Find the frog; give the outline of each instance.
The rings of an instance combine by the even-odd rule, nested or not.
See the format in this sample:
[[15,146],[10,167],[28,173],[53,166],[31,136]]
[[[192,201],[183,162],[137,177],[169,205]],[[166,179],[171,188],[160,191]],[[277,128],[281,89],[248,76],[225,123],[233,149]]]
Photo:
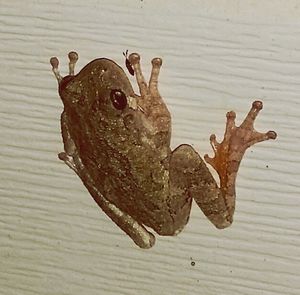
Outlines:
[[[69,74],[63,77],[60,73],[58,57],[53,57],[49,60],[58,83],[58,91],[64,107],[61,116],[61,129],[64,151],[58,154],[59,158],[77,174],[94,200],[109,218],[130,237],[139,248],[148,249],[154,245],[156,239],[153,231],[162,236],[174,236],[180,233],[188,222],[193,199],[212,224],[218,229],[223,229],[232,225],[236,199],[236,179],[240,164],[246,149],[258,142],[276,138],[277,134],[273,131],[259,132],[254,129],[254,121],[264,105],[260,100],[254,101],[244,120],[238,127],[235,123],[236,114],[233,110],[227,113],[224,138],[220,143],[214,134],[210,136],[210,143],[214,153],[212,157],[205,155],[203,159],[191,144],[182,144],[171,150],[171,115],[159,91],[158,80],[162,62],[161,58],[153,58],[150,79],[146,81],[141,68],[141,56],[137,53],[131,53],[128,57],[140,94],[135,93],[129,79],[122,68],[113,60],[106,58],[96,58],[75,74],[75,66],[79,54],[72,50],[68,55],[69,59]],[[219,177],[219,181],[215,180],[207,165],[211,165]]]

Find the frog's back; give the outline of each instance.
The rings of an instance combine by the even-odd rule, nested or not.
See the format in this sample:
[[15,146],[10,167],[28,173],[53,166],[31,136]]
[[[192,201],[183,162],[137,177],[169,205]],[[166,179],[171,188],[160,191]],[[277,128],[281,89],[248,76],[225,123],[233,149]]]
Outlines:
[[[110,201],[123,211],[129,214],[139,222],[151,227],[159,232],[164,223],[172,224],[168,203],[169,199],[169,181],[170,131],[168,127],[163,130],[157,130],[147,121],[147,117],[133,102],[139,98],[134,93],[128,78],[120,67],[112,61],[105,59],[98,59],[93,61],[85,67],[70,81],[62,94],[71,134],[80,157],[86,169],[92,178],[98,190]],[[127,102],[123,108],[116,108],[112,99],[112,94],[116,90],[126,97]]]
[[[161,159],[161,154],[159,150],[153,149],[145,145],[129,144],[136,140],[119,133],[117,131],[113,132],[114,138],[105,136],[101,129],[94,133],[95,137],[85,141],[81,135],[78,144],[78,148],[81,159],[92,177],[98,190],[110,201],[123,211],[129,214],[139,222],[151,227],[158,231],[163,222],[171,224],[171,216],[169,222],[167,222],[169,209],[168,205],[169,191],[169,176],[168,161],[170,154],[168,153],[165,159]],[[115,139],[123,137],[127,139],[120,142]]]

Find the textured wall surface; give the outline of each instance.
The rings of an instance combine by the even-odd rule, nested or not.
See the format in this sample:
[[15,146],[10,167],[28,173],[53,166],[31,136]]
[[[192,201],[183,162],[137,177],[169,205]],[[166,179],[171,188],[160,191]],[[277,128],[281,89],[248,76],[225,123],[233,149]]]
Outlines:
[[[299,1],[61,1],[0,1],[0,135],[0,295],[87,294],[202,294],[207,295],[300,294],[300,174],[300,132],[300,5]],[[51,72],[48,58],[54,55],[60,57],[62,74],[67,72],[67,53],[71,50],[79,51],[78,70],[92,59],[105,56],[124,66],[122,52],[127,49],[141,53],[144,72],[149,75],[151,57],[162,56],[163,64],[160,79],[160,90],[168,105],[173,117],[172,148],[181,143],[191,143],[202,154],[211,153],[208,136],[215,132],[219,138],[223,135],[226,111],[233,109],[237,112],[237,123],[244,117],[254,99],[262,99],[265,106],[255,126],[259,131],[277,130],[278,140],[261,143],[249,149],[242,164],[237,182],[237,208],[233,227],[222,231],[216,230],[194,204],[189,224],[178,237],[157,237],[156,246],[149,250],[141,250],[97,207],[76,175],[56,158],[63,148],[59,121],[62,105],[57,92],[57,84]]]

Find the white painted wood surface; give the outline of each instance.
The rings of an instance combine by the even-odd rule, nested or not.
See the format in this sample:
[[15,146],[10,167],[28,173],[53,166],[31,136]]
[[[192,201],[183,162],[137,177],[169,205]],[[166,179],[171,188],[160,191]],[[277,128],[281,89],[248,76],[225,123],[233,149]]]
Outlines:
[[[207,295],[300,294],[300,186],[299,182],[300,144],[300,1],[57,1],[0,1],[0,84],[0,133],[0,295],[85,294],[202,294]],[[99,210],[76,175],[56,158],[62,147],[59,118],[62,108],[48,58],[54,55],[60,57],[62,73],[67,73],[67,51],[76,50],[81,54],[77,70],[94,58],[105,56],[124,64],[122,53],[126,49],[142,54],[143,69],[149,74],[151,57],[161,56],[164,62],[160,78],[160,88],[173,116],[173,148],[181,143],[192,143],[202,154],[211,153],[208,138],[215,131],[219,137],[223,134],[226,111],[233,109],[238,113],[238,121],[244,117],[255,97],[264,100],[264,109],[255,126],[263,132],[273,128],[278,134],[278,140],[259,144],[249,150],[242,164],[237,184],[238,201],[234,225],[229,229],[219,232],[208,222],[194,203],[189,225],[178,237],[157,237],[156,246],[150,250],[141,250]]]

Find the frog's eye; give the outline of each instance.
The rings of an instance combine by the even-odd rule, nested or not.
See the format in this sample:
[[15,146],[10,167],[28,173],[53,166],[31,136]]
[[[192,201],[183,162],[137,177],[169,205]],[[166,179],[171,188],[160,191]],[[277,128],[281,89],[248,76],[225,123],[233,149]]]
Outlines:
[[111,90],[110,97],[111,100],[114,107],[118,110],[123,110],[127,105],[127,99],[125,94],[120,90],[119,90],[113,89],[115,90]]

